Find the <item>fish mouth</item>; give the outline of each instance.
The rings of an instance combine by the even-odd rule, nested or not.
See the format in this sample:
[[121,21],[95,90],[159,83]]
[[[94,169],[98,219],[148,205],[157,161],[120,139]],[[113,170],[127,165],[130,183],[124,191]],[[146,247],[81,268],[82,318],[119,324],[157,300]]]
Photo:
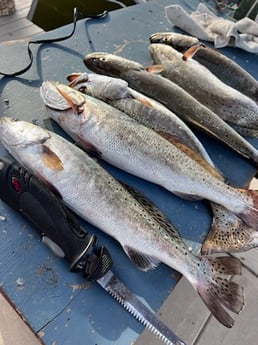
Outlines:
[[85,98],[81,93],[74,89],[66,85],[54,82],[44,81],[40,89],[40,94],[43,101],[48,108],[55,110],[64,111],[64,110],[73,109],[76,105],[76,108],[81,109],[85,102],[86,102]]
[[83,60],[83,61],[87,68],[94,71],[94,72],[102,74],[104,73],[104,69],[107,70],[109,66],[109,65],[106,64],[107,60],[107,55],[104,53],[92,53],[87,55],[86,55]]
[[127,72],[130,70],[144,70],[144,67],[139,63],[116,55],[100,52],[87,54],[84,58],[83,61],[87,68],[97,73],[102,74],[106,74],[113,77],[116,77],[125,72]]
[[149,39],[151,43],[166,43],[168,40],[166,36],[161,37],[160,34],[161,33],[155,33],[151,35]]
[[85,73],[75,73],[69,74],[66,78],[69,82],[68,86],[72,88],[73,88],[79,84],[81,84],[85,83],[89,81],[89,77],[88,73],[84,72]]

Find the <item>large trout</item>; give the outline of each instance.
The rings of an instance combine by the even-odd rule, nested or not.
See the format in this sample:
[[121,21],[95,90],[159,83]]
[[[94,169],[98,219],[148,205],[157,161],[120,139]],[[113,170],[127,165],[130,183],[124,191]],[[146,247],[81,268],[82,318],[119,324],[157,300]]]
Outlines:
[[189,123],[226,144],[237,152],[248,158],[258,166],[258,151],[239,134],[217,115],[176,84],[165,78],[158,75],[147,72],[142,65],[134,61],[108,53],[97,52],[86,55],[84,59],[85,65],[91,70],[97,73],[121,78],[127,81],[130,87],[160,102],[180,117],[184,122]]
[[258,103],[258,81],[238,64],[217,50],[200,43],[198,39],[194,37],[172,32],[160,32],[150,35],[150,43],[161,43],[169,45],[178,51],[184,54],[185,58],[189,55],[206,67],[221,80],[225,83],[241,92],[251,98]]
[[[136,120],[155,131],[173,143],[175,139],[183,144],[182,149],[184,149],[184,145],[202,156],[210,165],[215,166],[204,147],[190,129],[178,118],[174,114],[161,104],[128,87],[127,82],[121,79],[97,74],[75,73],[68,76],[71,86],[86,94],[102,100],[124,112]],[[220,205],[211,203],[213,218],[211,228],[205,241],[203,242],[201,250],[203,254],[207,254],[217,252],[238,252],[258,246],[258,232],[249,227],[238,217]]]
[[95,151],[102,159],[115,166],[132,174],[161,186],[174,194],[190,198],[202,198],[207,199],[223,206],[238,216],[249,226],[258,231],[258,191],[249,191],[234,188],[224,183],[219,177],[218,172],[206,163],[197,161],[191,152],[183,151],[177,143],[172,144],[152,130],[134,120],[127,115],[98,99],[82,94],[76,90],[62,84],[57,84],[50,82],[44,82],[41,88],[41,95],[49,110],[49,114],[70,136],[76,140],[81,147]]
[[[158,64],[162,75],[174,82],[188,92],[200,102],[206,106],[218,115],[225,121],[231,125],[236,127],[240,133],[252,132],[254,136],[258,136],[258,105],[255,101],[233,88],[224,83],[219,79],[208,69],[197,61],[190,59],[184,59],[182,54],[170,46],[163,44],[151,44],[149,48],[154,63]],[[241,130],[243,127],[243,132]]]
[[15,120],[11,118],[1,117],[0,122],[0,133],[2,143],[15,159],[50,186],[62,197],[64,202],[79,215],[117,240],[134,263],[142,270],[147,270],[156,266],[158,262],[162,262],[182,273],[191,283],[216,318],[227,327],[232,327],[234,322],[232,318],[221,305],[238,314],[244,306],[243,290],[239,285],[228,279],[227,275],[240,274],[241,267],[238,259],[229,257],[209,258],[195,256],[189,252],[177,232],[172,226],[167,230],[120,184],[97,163],[79,148],[57,135],[40,127],[24,121]]

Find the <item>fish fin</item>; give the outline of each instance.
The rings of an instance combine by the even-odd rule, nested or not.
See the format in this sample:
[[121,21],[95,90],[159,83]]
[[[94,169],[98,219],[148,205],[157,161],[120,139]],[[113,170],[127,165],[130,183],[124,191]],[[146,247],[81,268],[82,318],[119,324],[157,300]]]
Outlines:
[[258,190],[251,190],[239,189],[237,190],[241,193],[245,195],[246,201],[245,210],[237,213],[234,213],[238,216],[249,226],[257,231],[258,231]]
[[215,253],[232,253],[244,251],[258,246],[258,232],[247,225],[238,217],[231,212],[227,210],[223,207],[214,203],[212,206],[214,216],[211,228],[202,246],[201,251],[202,255],[209,255]]
[[81,76],[82,73],[72,73],[68,75],[67,74],[66,79],[70,82],[71,82],[75,80],[76,79]]
[[159,73],[163,72],[164,68],[162,64],[158,64],[154,65],[151,65],[147,67],[146,66],[146,71],[147,71],[154,74],[161,74]]
[[194,285],[198,293],[215,318],[225,326],[230,328],[234,325],[234,321],[230,314],[224,309],[224,307],[233,312],[238,314],[243,308],[245,304],[243,289],[244,288],[234,282],[229,280],[225,275],[241,274],[241,262],[236,258],[230,257],[204,258],[202,256],[202,263],[203,273]]
[[38,172],[37,176],[42,183],[58,198],[62,200],[63,198],[61,194],[56,187],[47,180],[39,173]]
[[78,84],[83,83],[89,80],[89,78],[88,73],[84,72],[85,73],[75,73],[69,74],[66,78],[69,82],[68,86],[73,88],[74,87]]
[[130,247],[126,246],[125,245],[124,250],[130,259],[140,270],[145,271],[151,270],[156,268],[160,262],[155,258],[152,257],[148,255],[146,255]]
[[200,43],[196,44],[187,49],[182,56],[182,58],[185,62],[186,61],[194,57],[195,54],[199,51],[200,47],[205,47],[205,45]]
[[42,145],[42,151],[40,156],[43,163],[48,169],[55,171],[61,171],[64,169],[63,164],[61,160],[56,153],[53,152],[48,146],[44,145]]
[[158,131],[157,133],[167,140],[172,144],[177,147],[191,158],[193,159],[204,168],[208,171],[214,176],[222,181],[224,181],[224,179],[220,172],[218,171],[213,167],[197,153],[190,148],[185,145],[177,140],[176,138],[166,132]]
[[130,186],[120,181],[120,182],[124,187],[138,202],[142,207],[144,207],[147,212],[151,215],[153,219],[157,222],[166,230],[171,234],[174,236],[179,237],[178,233],[170,222],[168,218],[161,212],[159,208],[154,205],[144,194]]
[[81,141],[79,138],[77,141],[76,139],[76,144],[80,147],[87,151],[88,153],[92,154],[97,157],[100,158],[101,158],[102,154],[102,152],[95,146],[91,143],[85,140]]
[[204,199],[200,197],[195,195],[187,194],[175,191],[173,191],[173,194],[179,197],[180,198],[191,201],[201,200]]
[[139,95],[136,96],[136,95],[131,96],[140,103],[147,107],[152,108],[153,108],[153,106],[151,102],[152,101],[149,101],[146,97],[142,97]]
[[[82,103],[78,104],[75,102],[73,98],[60,88],[57,85],[56,88],[57,90],[60,94],[66,101],[74,112],[74,113],[79,115],[83,110]],[[85,99],[84,100],[85,102]]]

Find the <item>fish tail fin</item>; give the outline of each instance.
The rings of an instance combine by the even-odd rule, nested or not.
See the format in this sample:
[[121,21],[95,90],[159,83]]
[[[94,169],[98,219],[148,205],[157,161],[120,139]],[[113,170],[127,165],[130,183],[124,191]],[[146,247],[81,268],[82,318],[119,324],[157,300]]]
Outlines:
[[244,196],[246,200],[246,202],[244,210],[238,213],[234,213],[238,216],[248,225],[252,228],[258,231],[258,190],[250,190],[238,189]]
[[230,314],[226,311],[224,307],[237,314],[242,310],[245,304],[243,289],[240,285],[230,280],[228,276],[241,274],[241,263],[237,258],[229,257],[206,258],[200,257],[201,262],[200,265],[202,267],[201,274],[197,277],[199,278],[194,285],[196,290],[215,318],[225,326],[230,328],[234,325],[234,321]]
[[213,220],[210,231],[207,236],[202,245],[201,252],[204,255],[209,255],[215,253],[231,253],[244,251],[258,246],[258,232],[244,223],[241,219],[231,212],[227,210],[223,207],[216,204],[211,205],[213,212]]

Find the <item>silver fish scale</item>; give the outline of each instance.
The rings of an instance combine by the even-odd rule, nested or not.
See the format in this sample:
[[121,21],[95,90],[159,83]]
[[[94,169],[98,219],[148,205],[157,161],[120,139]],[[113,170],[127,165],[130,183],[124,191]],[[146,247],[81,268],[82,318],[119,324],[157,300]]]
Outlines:
[[102,287],[128,311],[140,322],[152,332],[156,336],[163,342],[167,345],[185,345],[185,343],[178,338],[165,324],[156,317],[154,313],[133,294],[121,281],[117,279],[110,270],[105,276],[98,280],[98,282]]

